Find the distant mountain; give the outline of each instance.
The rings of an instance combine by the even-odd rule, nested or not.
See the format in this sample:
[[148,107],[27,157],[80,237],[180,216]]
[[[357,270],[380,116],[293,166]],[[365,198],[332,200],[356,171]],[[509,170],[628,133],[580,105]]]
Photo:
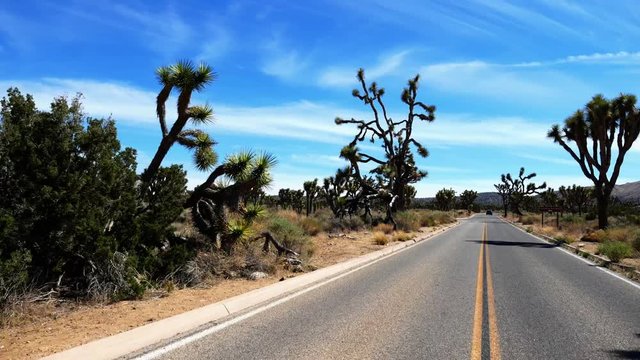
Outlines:
[[[637,181],[624,184],[616,185],[611,196],[615,197],[622,202],[628,202],[640,204],[640,181]],[[479,193],[475,203],[481,206],[489,207],[490,206],[497,207],[501,206],[502,202],[500,195],[496,192],[483,192]],[[416,198],[413,203],[420,204],[435,202],[435,197],[429,197],[427,198]]]
[[616,185],[613,191],[612,195],[622,202],[629,202],[633,203],[640,204],[640,181],[635,181],[637,182],[632,182],[624,184]]

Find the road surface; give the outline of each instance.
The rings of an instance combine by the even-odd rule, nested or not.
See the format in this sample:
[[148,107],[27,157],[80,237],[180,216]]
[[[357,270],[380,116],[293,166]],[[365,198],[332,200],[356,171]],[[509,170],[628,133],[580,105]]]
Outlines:
[[495,217],[482,215],[470,218],[451,230],[399,253],[167,353],[160,355],[161,359],[494,359],[597,359],[601,358],[640,359],[640,288],[619,279],[598,268],[537,239]]

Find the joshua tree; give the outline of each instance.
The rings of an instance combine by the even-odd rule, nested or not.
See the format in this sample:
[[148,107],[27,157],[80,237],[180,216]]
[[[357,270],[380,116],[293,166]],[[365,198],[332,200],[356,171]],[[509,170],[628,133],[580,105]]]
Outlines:
[[536,186],[535,183],[526,183],[537,175],[535,173],[531,173],[526,176],[524,167],[521,167],[517,178],[513,176],[509,173],[501,175],[501,182],[509,188],[509,202],[513,212],[518,215],[522,215],[520,208],[523,201],[530,195],[539,193],[539,190],[546,189],[546,182],[539,186]]
[[332,211],[336,218],[343,218],[348,212],[348,207],[349,199],[354,197],[359,189],[359,183],[352,178],[351,179],[352,168],[348,166],[337,170],[335,175],[324,179],[323,181],[323,185],[320,189],[319,196],[323,197],[327,205]]
[[467,209],[470,213],[472,207],[477,197],[477,192],[472,190],[465,190],[460,194],[459,198],[460,204],[463,209]]
[[436,205],[439,210],[448,211],[453,209],[455,201],[455,191],[452,189],[447,189],[443,188],[437,192],[435,197]]
[[[609,101],[601,95],[596,95],[583,109],[576,111],[573,115],[566,119],[562,128],[558,125],[554,125],[548,133],[548,137],[565,149],[579,165],[584,175],[594,183],[594,193],[597,203],[599,228],[603,229],[608,226],[608,210],[611,193],[619,176],[621,166],[625,156],[640,133],[640,114],[636,106],[636,97],[632,95],[621,95]],[[576,149],[570,146],[574,141]],[[612,164],[612,156],[616,158]]]
[[508,217],[508,209],[510,204],[511,194],[511,188],[508,184],[503,182],[504,183],[494,184],[494,186],[501,198],[504,212],[504,217]]
[[[206,123],[212,119],[213,111],[208,105],[200,106],[191,106],[190,102],[193,91],[201,91],[208,84],[214,80],[215,75],[210,66],[203,64],[196,66],[191,61],[179,61],[175,65],[159,67],[156,71],[156,75],[162,87],[156,99],[156,111],[160,124],[162,139],[150,164],[140,177],[144,184],[149,183],[157,173],[164,158],[172,146],[176,142],[190,149],[195,149],[194,158],[197,168],[201,170],[207,170],[216,164],[217,157],[212,147],[215,143],[206,132],[195,129],[184,129],[189,121],[195,124]],[[174,87],[179,90],[177,102],[177,118],[169,131],[166,121],[166,103]]]
[[[224,163],[215,169],[204,183],[196,187],[184,206],[192,209],[192,214],[200,232],[216,242],[219,238],[221,249],[228,253],[232,251],[238,240],[247,236],[252,221],[262,213],[262,207],[254,205],[245,206],[245,199],[261,192],[271,182],[270,169],[275,165],[276,161],[272,155],[266,154],[257,155],[252,152],[243,152],[228,157]],[[228,221],[228,213],[236,213],[241,215],[241,220]]]
[[[247,236],[250,224],[262,212],[258,205],[245,206],[246,199],[259,196],[271,181],[270,170],[276,163],[275,158],[269,154],[257,155],[250,151],[229,156],[224,163],[216,167],[202,184],[196,187],[184,203],[182,207],[191,209],[194,220],[201,233],[209,238],[216,244],[219,240],[221,248],[229,254],[238,240]],[[195,151],[194,154],[196,167],[201,170],[209,170],[217,163],[217,156],[213,149],[214,142],[207,133],[196,129],[185,129],[187,123],[201,124],[211,120],[213,112],[209,106],[191,106],[190,102],[193,91],[200,91],[216,77],[211,68],[205,64],[195,65],[189,61],[180,61],[174,65],[161,67],[155,72],[162,86],[156,100],[156,111],[160,124],[162,140],[149,166],[141,176],[144,192],[152,192],[151,185],[159,172],[162,161],[175,142]],[[174,87],[179,90],[177,102],[177,118],[169,130],[166,123],[166,103]],[[281,253],[281,247],[272,235],[265,236],[267,242],[273,242]],[[239,213],[239,220],[228,221],[229,213]]]
[[304,206],[303,202],[304,194],[303,190],[293,190],[288,188],[286,189],[280,189],[278,195],[278,204],[281,208],[285,209],[290,208],[296,212],[301,213]]
[[540,193],[540,197],[541,205],[547,207],[555,207],[559,205],[560,199],[559,199],[557,194],[553,188],[549,188],[545,191]]
[[315,200],[317,196],[320,189],[317,184],[317,178],[312,181],[308,181],[304,182],[303,187],[305,192],[306,204],[306,216],[309,217],[310,213],[315,212]]
[[[415,148],[420,156],[424,157],[428,156],[428,150],[413,137],[414,120],[432,122],[435,118],[435,107],[416,100],[419,80],[418,75],[408,81],[408,87],[403,90],[401,99],[408,107],[406,118],[395,122],[389,115],[382,99],[385,92],[374,82],[367,87],[365,80],[364,70],[360,69],[357,74],[361,89],[354,89],[352,95],[372,110],[373,116],[372,120],[349,119],[335,118],[336,125],[355,124],[358,131],[351,143],[342,150],[341,156],[350,161],[352,174],[362,187],[360,196],[374,196],[384,201],[387,205],[387,221],[393,222],[392,211],[404,209],[407,205],[407,197],[406,186],[417,182],[426,176],[427,172],[419,170],[415,164],[412,148]],[[382,156],[363,153],[355,145],[366,140],[374,143],[378,142],[384,151]],[[373,162],[377,166],[370,172],[377,177],[373,187],[371,179],[363,175],[360,170],[360,164]]]
[[572,187],[566,187],[562,186],[559,188],[559,192],[564,203],[567,208],[573,213],[578,212],[579,215],[582,215],[582,210],[591,205],[592,199],[592,193],[591,189],[582,186],[578,186],[574,184]]

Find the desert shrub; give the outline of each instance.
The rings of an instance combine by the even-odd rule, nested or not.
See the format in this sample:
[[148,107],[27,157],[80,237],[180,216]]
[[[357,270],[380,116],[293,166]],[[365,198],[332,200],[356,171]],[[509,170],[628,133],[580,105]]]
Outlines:
[[110,300],[117,301],[129,299],[138,299],[142,297],[149,284],[145,276],[137,271],[136,257],[123,252],[115,252],[108,260],[95,264],[88,276],[87,296],[98,301]]
[[301,218],[300,224],[305,234],[312,236],[314,236],[321,232],[323,229],[323,225],[320,220],[314,217],[307,217],[302,219]]
[[280,213],[270,219],[267,225],[267,229],[285,246],[301,254],[303,248],[308,241],[308,239],[302,227],[297,224],[286,217],[282,217]]
[[434,215],[428,212],[420,212],[419,220],[420,222],[420,226],[423,227],[432,227],[437,225],[436,220]]
[[393,231],[393,226],[392,224],[388,224],[382,223],[380,224],[379,224],[373,228],[374,231],[383,233],[384,234],[391,234]]
[[520,222],[524,225],[531,225],[535,223],[539,222],[539,218],[537,217],[539,216],[527,214],[529,215],[524,215],[520,217]]
[[4,308],[4,307],[10,299],[13,296],[23,292],[29,284],[29,275],[28,271],[30,267],[31,256],[28,250],[19,250],[12,253],[7,261],[0,262],[0,309]]
[[627,242],[631,242],[634,232],[629,228],[610,228],[605,231],[606,235],[606,240],[610,241]]
[[408,231],[416,231],[420,229],[421,223],[419,215],[416,211],[409,210],[407,211],[403,211],[396,213],[395,218],[397,224],[397,228],[401,230]]
[[606,239],[606,233],[604,230],[600,229],[598,230],[589,232],[583,236],[581,240],[583,241],[598,242],[604,242]]
[[446,224],[455,222],[456,220],[452,213],[448,212],[440,211],[434,211],[433,214],[435,220],[435,224],[438,225]]
[[379,245],[385,245],[389,242],[389,238],[388,237],[385,233],[380,231],[377,231],[373,233],[373,240],[374,244]]
[[640,252],[640,231],[637,231],[635,235],[631,242],[632,247],[637,251]]
[[322,208],[324,209],[319,209],[314,213],[312,217],[317,220],[321,227],[322,231],[329,232],[333,231],[341,226],[338,219],[336,219],[332,212],[328,209]]
[[365,224],[363,220],[358,216],[349,216],[351,217],[346,217],[341,220],[341,224],[343,229],[346,230],[351,230],[355,231],[363,228]]
[[412,237],[409,233],[402,231],[397,231],[393,234],[392,239],[394,241],[398,241],[402,242],[407,241],[412,239]]
[[582,217],[575,214],[566,214],[568,215],[564,215],[561,219],[562,222],[576,224],[583,224],[585,221],[586,220]]
[[531,233],[533,232],[533,228],[531,226],[527,226],[525,229],[527,233]]
[[591,212],[590,212],[585,215],[585,220],[590,221],[592,221],[596,219],[597,217],[595,213]]
[[601,243],[598,247],[598,251],[599,253],[607,256],[610,260],[614,262],[619,262],[621,259],[632,256],[632,249],[629,244],[617,241],[606,241],[608,242]]
[[253,272],[258,271],[272,274],[275,273],[277,268],[273,258],[267,256],[258,249],[254,248],[247,248],[244,254],[244,259],[243,274],[246,276]]

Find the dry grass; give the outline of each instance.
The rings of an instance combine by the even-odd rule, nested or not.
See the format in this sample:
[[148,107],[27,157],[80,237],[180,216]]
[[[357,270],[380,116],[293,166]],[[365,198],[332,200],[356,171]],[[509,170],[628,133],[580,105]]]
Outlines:
[[374,244],[379,245],[385,245],[389,243],[389,238],[385,233],[380,231],[377,231],[373,233],[373,240]]
[[402,231],[398,231],[393,234],[392,239],[394,241],[404,242],[412,239],[413,237],[412,235],[406,232]]
[[393,225],[391,224],[387,224],[381,223],[383,224],[379,224],[373,228],[373,231],[378,232],[380,232],[384,234],[389,234],[393,233]]

